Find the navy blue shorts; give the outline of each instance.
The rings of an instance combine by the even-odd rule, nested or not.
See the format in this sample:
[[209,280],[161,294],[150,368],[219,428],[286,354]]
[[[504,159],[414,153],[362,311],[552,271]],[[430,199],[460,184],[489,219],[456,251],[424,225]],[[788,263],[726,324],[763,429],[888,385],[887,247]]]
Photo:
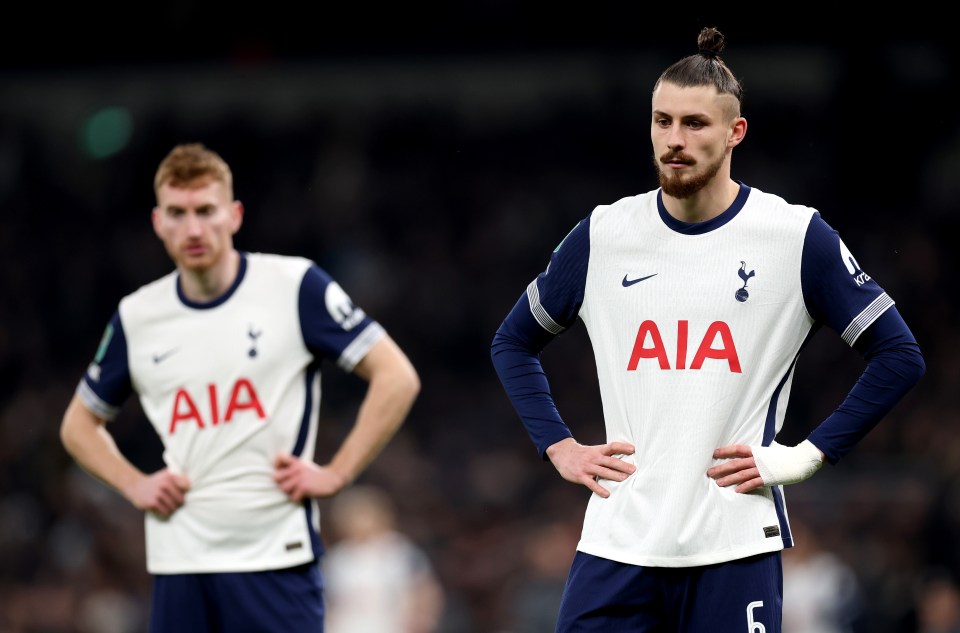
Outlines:
[[781,553],[776,552],[713,565],[680,568],[646,567],[620,563],[577,551],[563,594],[558,618],[557,633],[781,633],[783,583]]
[[149,633],[207,633],[274,632],[309,631],[313,633],[323,633],[324,611],[320,570],[315,562],[287,569],[257,572],[154,575]]

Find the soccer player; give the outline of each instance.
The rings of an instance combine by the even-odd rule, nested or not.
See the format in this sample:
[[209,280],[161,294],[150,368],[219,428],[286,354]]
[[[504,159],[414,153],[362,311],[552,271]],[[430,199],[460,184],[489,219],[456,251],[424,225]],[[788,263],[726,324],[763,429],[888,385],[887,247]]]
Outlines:
[[445,597],[444,592],[426,552],[401,531],[397,523],[397,509],[383,490],[369,485],[354,486],[334,499],[329,508],[330,525],[337,536],[324,555],[322,569],[326,585],[327,633],[433,633],[439,630]]
[[[333,496],[351,484],[398,430],[420,390],[418,372],[382,326],[365,313],[327,273],[307,258],[237,251],[232,238],[240,228],[245,208],[234,197],[231,168],[218,154],[198,143],[176,145],[159,165],[154,181],[157,204],[152,213],[153,228],[177,269],[122,298],[62,420],[61,437],[65,448],[81,466],[144,511],[148,570],[153,577],[150,632],[322,631],[324,614],[319,559],[323,552],[316,498]],[[352,429],[325,466],[313,462],[320,397],[320,362],[325,358],[369,382]],[[133,392],[164,446],[164,469],[144,474],[120,453],[106,426]]]
[[[837,463],[912,387],[926,370],[920,349],[890,297],[860,264],[816,209],[796,204],[731,178],[731,155],[747,132],[740,84],[720,56],[724,42],[721,32],[705,27],[698,36],[699,51],[669,66],[656,82],[652,95],[651,140],[660,187],[595,209],[570,231],[503,321],[491,344],[491,359],[506,392],[542,458],[549,459],[563,478],[592,490],[577,551],[563,591],[557,631],[775,633],[781,631],[782,589],[781,550],[793,544],[782,488],[809,478],[827,461]],[[783,446],[774,441],[782,427],[797,357],[805,342],[823,325],[833,329],[868,362],[843,403],[797,446]],[[595,356],[606,430],[606,444],[580,445],[557,410],[539,356],[544,346],[579,320],[586,324]]]

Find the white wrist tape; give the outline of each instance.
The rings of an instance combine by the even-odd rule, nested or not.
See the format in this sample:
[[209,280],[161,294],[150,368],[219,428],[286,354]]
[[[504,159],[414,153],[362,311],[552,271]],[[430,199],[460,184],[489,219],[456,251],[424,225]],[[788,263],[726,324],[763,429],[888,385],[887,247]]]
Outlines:
[[822,454],[808,439],[791,448],[774,442],[768,447],[755,446],[751,447],[756,465],[764,484],[768,486],[793,484],[803,481],[811,476],[822,466],[823,460]]

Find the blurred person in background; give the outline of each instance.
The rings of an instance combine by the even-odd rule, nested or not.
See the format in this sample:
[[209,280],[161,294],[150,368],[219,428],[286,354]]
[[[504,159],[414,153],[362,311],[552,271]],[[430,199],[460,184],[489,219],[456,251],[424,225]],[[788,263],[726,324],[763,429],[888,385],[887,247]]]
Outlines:
[[921,582],[916,597],[916,633],[960,633],[960,588],[952,577],[948,573],[932,572],[930,577]]
[[[232,242],[243,221],[244,207],[234,196],[232,171],[220,155],[198,143],[176,145],[161,162],[153,180],[156,198],[151,224],[177,269],[122,298],[62,419],[62,444],[79,465],[145,512],[147,570],[153,576],[149,623],[151,633],[323,630],[322,580],[317,562],[323,554],[316,498],[330,497],[347,488],[380,452],[402,424],[420,389],[418,373],[381,325],[366,314],[326,272],[306,258],[239,251]],[[320,363],[325,359],[369,382],[353,427],[325,466],[313,463],[320,399]],[[134,392],[163,444],[165,469],[144,474],[121,453],[106,427]]]
[[[650,133],[660,188],[593,209],[554,249],[547,268],[530,283],[493,337],[491,359],[505,390],[541,457],[550,461],[565,480],[586,486],[591,492],[581,536],[562,596],[557,632],[579,631],[780,632],[782,625],[782,549],[794,545],[782,488],[813,476],[825,460],[835,464],[895,406],[926,370],[918,344],[890,297],[862,267],[816,209],[788,202],[731,177],[732,152],[746,137],[741,84],[720,56],[725,40],[717,29],[703,28],[697,42],[699,50],[667,68],[653,87]],[[840,406],[797,446],[775,443],[783,424],[797,357],[810,336],[824,326],[835,331],[868,362],[862,374]],[[595,355],[606,429],[606,444],[581,445],[557,410],[539,355],[544,347],[580,319],[586,326]]]
[[438,630],[444,606],[444,592],[436,577],[431,563],[425,552],[398,529],[395,507],[385,492],[373,485],[357,485],[339,495],[331,503],[328,516],[334,532],[334,539],[323,559],[322,567],[325,584],[327,615],[326,633],[433,633]]
[[795,544],[783,555],[784,584],[783,595],[783,633],[855,633],[864,605],[859,581],[852,567],[834,553],[822,547],[814,530],[804,521],[793,518],[790,522]]

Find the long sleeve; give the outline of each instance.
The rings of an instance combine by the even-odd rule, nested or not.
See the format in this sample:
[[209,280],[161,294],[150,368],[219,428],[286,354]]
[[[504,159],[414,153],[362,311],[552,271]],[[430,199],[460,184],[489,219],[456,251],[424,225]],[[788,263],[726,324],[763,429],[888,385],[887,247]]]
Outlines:
[[918,382],[925,372],[925,363],[918,344],[896,308],[891,306],[859,337],[855,347],[867,360],[867,366],[840,406],[810,434],[808,439],[823,452],[830,463],[835,463],[852,449],[902,398]]
[[541,350],[554,336],[542,328],[532,315],[526,295],[522,295],[496,332],[491,347],[491,357],[494,367],[505,390],[533,442],[542,457],[549,446],[572,435],[557,409],[539,355]]

